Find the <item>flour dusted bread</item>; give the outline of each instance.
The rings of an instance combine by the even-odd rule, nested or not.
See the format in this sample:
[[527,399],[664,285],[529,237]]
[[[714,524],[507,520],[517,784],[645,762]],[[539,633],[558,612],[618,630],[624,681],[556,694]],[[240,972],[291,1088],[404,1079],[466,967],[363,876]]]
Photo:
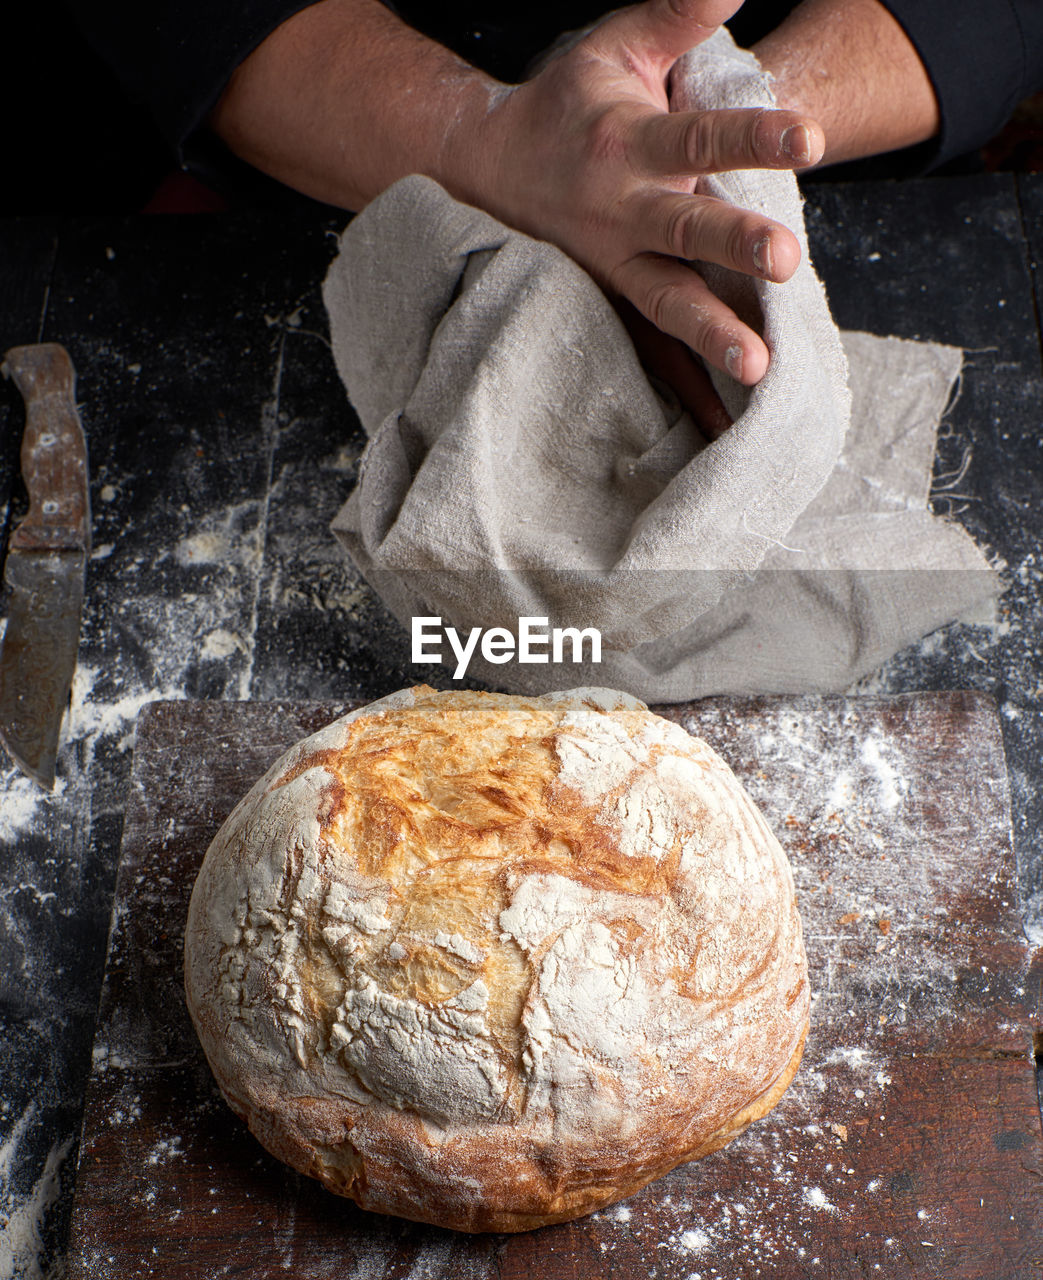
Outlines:
[[806,1032],[809,1000],[806,963],[789,867],[778,843],[728,768],[708,746],[624,695],[592,688],[531,698],[419,688],[393,695],[344,717],[288,752],[241,802],[212,842],[194,888],[186,931],[185,966],[188,1004],[206,1055],[228,1101],[271,1153],[369,1209],[467,1230],[520,1230],[585,1214],[629,1194],[670,1169],[722,1146],[778,1100],[796,1070]]

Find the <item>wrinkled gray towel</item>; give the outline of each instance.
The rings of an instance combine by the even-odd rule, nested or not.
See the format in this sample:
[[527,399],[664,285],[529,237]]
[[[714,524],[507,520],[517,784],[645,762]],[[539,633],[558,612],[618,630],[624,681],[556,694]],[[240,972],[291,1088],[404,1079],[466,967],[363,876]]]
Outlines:
[[[349,554],[399,619],[436,615],[460,629],[498,625],[515,631],[519,616],[544,616],[555,626],[598,627],[605,646],[599,667],[472,663],[468,673],[521,693],[596,679],[653,701],[681,700],[710,693],[842,690],[909,642],[994,598],[1000,587],[985,558],[959,527],[928,514],[926,504],[937,426],[961,364],[956,348],[837,332],[809,258],[796,182],[787,172],[748,171],[714,176],[709,193],[789,224],[801,242],[803,262],[790,282],[776,286],[700,263],[712,287],[740,314],[760,313],[772,359],[768,374],[751,392],[721,374],[714,382],[736,422],[721,438],[708,444],[685,413],[651,386],[614,311],[588,276],[555,247],[537,242],[452,199],[434,183],[418,176],[398,182],[349,225],[324,286],[336,365],[369,438],[356,488],[332,525]],[[678,109],[771,105],[770,89],[754,58],[721,32],[687,56],[674,72],[671,101]]]

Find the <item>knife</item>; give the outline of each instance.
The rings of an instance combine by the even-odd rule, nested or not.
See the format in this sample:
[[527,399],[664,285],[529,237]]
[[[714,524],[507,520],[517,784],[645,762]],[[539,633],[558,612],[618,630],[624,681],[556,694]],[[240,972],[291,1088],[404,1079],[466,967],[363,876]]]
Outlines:
[[59,729],[69,699],[77,653],[89,536],[89,503],[86,443],[75,403],[75,372],[67,351],[56,343],[17,346],[6,353],[0,372],[14,382],[25,401],[26,420],[21,449],[22,474],[29,498],[29,512],[11,533],[3,578],[9,595],[7,622],[0,651],[0,740],[18,766],[44,789],[53,791]]

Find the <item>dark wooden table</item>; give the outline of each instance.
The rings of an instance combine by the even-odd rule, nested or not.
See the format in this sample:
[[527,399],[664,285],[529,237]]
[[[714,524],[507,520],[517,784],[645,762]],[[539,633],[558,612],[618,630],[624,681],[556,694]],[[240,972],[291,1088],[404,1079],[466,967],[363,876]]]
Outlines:
[[[410,668],[407,639],[341,555],[326,526],[352,485],[363,440],[329,361],[318,285],[332,251],[331,223],[260,215],[197,218],[7,222],[0,227],[0,348],[38,339],[62,341],[74,357],[91,457],[94,537],[80,665],[54,799],[41,800],[0,764],[0,1240],[1,1273],[62,1255],[128,785],[136,712],[155,697],[348,700],[371,697],[432,673]],[[1043,943],[1043,456],[1043,389],[1037,257],[1043,245],[1043,179],[984,177],[809,187],[808,222],[813,252],[841,326],[956,343],[969,351],[960,395],[946,417],[936,475],[963,477],[935,499],[935,510],[953,515],[1006,564],[1007,588],[997,626],[953,625],[898,656],[862,686],[864,693],[967,687],[993,693],[1001,709],[1013,804],[1018,877],[1030,941]],[[22,408],[14,390],[0,388],[0,509],[7,524],[22,502],[15,460]]]

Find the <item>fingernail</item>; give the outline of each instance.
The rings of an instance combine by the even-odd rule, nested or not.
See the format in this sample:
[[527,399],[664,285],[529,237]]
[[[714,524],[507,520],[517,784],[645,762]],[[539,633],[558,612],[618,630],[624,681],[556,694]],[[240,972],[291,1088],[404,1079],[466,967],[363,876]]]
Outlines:
[[753,258],[756,269],[762,276],[772,276],[772,257],[770,236],[765,236],[754,244],[753,251]]
[[781,150],[786,156],[799,163],[809,162],[811,158],[811,138],[808,128],[803,125],[793,125],[786,129],[781,138]]
[[725,356],[725,365],[728,372],[735,380],[741,381],[743,358],[742,348],[738,345],[733,345],[728,347]]

